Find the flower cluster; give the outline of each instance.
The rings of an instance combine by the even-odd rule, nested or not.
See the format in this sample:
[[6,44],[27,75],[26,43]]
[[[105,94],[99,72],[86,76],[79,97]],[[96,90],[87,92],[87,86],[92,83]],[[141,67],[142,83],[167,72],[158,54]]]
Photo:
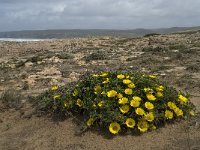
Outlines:
[[130,130],[137,130],[141,132],[144,132],[155,129],[165,123],[174,121],[179,118],[187,117],[195,115],[194,111],[195,109],[188,96],[179,91],[160,82],[155,75],[143,75],[139,73],[103,72],[105,73],[92,74],[79,81],[71,90],[66,90],[69,88],[62,88],[55,86],[52,87],[48,96],[43,99],[48,99],[48,107],[51,103],[52,108],[55,108],[55,104],[61,111],[69,111],[73,113],[83,113],[88,117],[85,121],[85,125],[87,128],[92,127],[98,127],[107,128],[112,134],[116,134],[122,131],[126,128]]

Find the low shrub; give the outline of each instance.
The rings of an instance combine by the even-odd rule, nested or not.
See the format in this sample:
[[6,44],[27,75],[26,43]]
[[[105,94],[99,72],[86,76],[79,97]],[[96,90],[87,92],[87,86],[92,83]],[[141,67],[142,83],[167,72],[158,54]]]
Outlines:
[[175,45],[170,45],[169,48],[171,50],[175,49],[176,51],[176,49],[179,50],[186,49],[188,47],[186,45],[180,44],[173,44]]
[[157,36],[161,34],[157,33],[150,33],[143,36],[146,37]]
[[20,92],[14,89],[8,89],[4,91],[1,96],[0,99],[5,108],[13,108],[17,109],[21,108],[22,104],[21,102],[22,96]]
[[144,47],[142,51],[145,52],[166,52],[167,50],[167,49],[162,47],[156,46],[158,47],[147,46],[149,47]]
[[84,57],[85,61],[88,62],[92,61],[93,60],[104,60],[108,59],[107,53],[106,55],[105,52],[101,51],[97,50],[99,51],[94,52],[89,55]]
[[74,114],[84,115],[86,119],[84,121],[84,130],[91,127],[100,128],[106,128],[113,134],[130,130],[134,131],[145,132],[158,128],[168,122],[172,122],[176,120],[180,120],[182,118],[188,118],[194,115],[195,107],[190,101],[189,96],[159,81],[156,76],[150,75],[144,75],[139,73],[125,72],[105,72],[107,73],[87,74],[84,76],[73,86],[66,86],[62,87],[54,86],[48,91],[38,98],[45,104],[45,109],[49,111],[60,112],[67,114],[69,113]]

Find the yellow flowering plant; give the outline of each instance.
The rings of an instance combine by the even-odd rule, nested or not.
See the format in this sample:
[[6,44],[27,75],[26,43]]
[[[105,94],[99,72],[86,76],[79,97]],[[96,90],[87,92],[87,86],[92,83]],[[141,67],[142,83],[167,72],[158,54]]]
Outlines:
[[44,109],[48,111],[57,112],[67,115],[84,115],[83,126],[85,130],[92,127],[101,128],[107,128],[111,134],[116,134],[120,132],[131,130],[136,130],[140,132],[144,132],[156,129],[166,123],[175,121],[182,118],[188,118],[195,115],[195,107],[190,100],[189,96],[162,82],[156,76],[148,75],[144,75],[139,73],[131,72],[97,72],[94,74],[86,74],[81,77],[80,80],[75,83],[60,87],[55,85],[37,98],[44,103]]

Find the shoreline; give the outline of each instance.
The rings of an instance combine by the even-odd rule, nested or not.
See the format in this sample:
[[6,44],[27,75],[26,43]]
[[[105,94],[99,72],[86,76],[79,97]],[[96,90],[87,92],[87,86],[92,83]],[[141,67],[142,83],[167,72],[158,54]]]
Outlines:
[[0,42],[33,42],[46,41],[57,40],[55,39],[41,39],[29,38],[31,39],[27,38],[0,38]]

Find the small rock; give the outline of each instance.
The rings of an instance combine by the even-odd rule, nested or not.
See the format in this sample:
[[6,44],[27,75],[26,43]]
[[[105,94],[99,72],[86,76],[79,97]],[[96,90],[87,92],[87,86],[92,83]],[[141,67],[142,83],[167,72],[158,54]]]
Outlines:
[[52,77],[50,84],[51,85],[58,85],[59,81],[58,83],[58,80],[57,80],[53,78]]
[[172,52],[179,52],[179,50],[172,50]]
[[17,67],[16,66],[15,64],[10,64],[9,67],[13,69]]
[[166,73],[161,73],[160,76],[166,76]]
[[164,57],[164,60],[169,60],[171,58],[169,57]]
[[32,67],[33,65],[33,63],[31,62],[27,62],[26,64],[25,62],[25,67]]
[[43,63],[42,61],[37,61],[38,66],[39,65]]

